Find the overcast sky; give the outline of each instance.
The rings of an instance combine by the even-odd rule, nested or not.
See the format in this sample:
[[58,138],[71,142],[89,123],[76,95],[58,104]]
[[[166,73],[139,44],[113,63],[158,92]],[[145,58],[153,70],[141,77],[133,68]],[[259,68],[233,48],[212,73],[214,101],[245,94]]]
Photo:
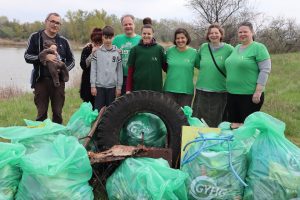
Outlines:
[[[104,9],[109,14],[115,14],[119,17],[128,13],[132,14],[139,18],[150,17],[157,20],[162,18],[182,20],[188,22],[192,22],[195,16],[191,9],[186,6],[188,0],[84,0],[18,0],[0,0],[0,16],[7,16],[10,20],[15,19],[21,22],[43,21],[47,13],[55,11],[62,15],[64,17],[68,10],[75,11],[79,9],[86,11],[91,11],[95,9],[99,10]],[[255,4],[256,11],[265,13],[266,15],[271,17],[282,16],[286,18],[295,18],[299,24],[300,22],[300,14],[299,10],[300,6],[300,1],[296,0],[250,0],[250,2]]]

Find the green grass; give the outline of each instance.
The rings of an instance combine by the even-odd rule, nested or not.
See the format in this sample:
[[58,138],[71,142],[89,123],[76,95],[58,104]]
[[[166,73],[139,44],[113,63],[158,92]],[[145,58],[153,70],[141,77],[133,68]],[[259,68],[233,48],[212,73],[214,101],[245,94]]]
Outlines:
[[[31,93],[26,93],[26,94],[15,96],[8,99],[0,99],[0,127],[15,126],[20,126],[24,125],[23,119],[35,120],[36,114],[36,108],[34,104],[33,97],[34,95]],[[79,95],[78,88],[71,89],[66,89],[66,97],[64,106],[63,110],[63,114],[64,124],[66,124],[71,116],[79,107],[82,102]],[[52,116],[51,107],[49,107],[48,113],[48,117],[51,118]]]
[[[300,72],[300,53],[290,53],[288,54],[284,54],[272,55],[272,71],[266,87],[265,98],[265,102],[262,108],[263,111],[277,118],[286,123],[286,136],[299,146],[300,146],[300,91],[300,80],[299,76]],[[4,98],[0,96],[0,127],[20,125],[24,125],[23,119],[27,119],[34,120],[36,115],[36,109],[33,100],[33,94],[29,93],[25,94],[21,94],[17,93],[17,97],[13,95],[9,98]],[[66,89],[66,99],[63,114],[64,124],[67,123],[71,115],[78,109],[81,102],[78,91],[78,88]],[[198,73],[196,69],[195,78]],[[51,117],[51,111],[48,116]]]
[[299,77],[300,71],[300,66],[299,53],[291,53],[285,54],[272,55],[272,71],[268,82],[266,87],[265,98],[265,102],[262,109],[265,112],[285,122],[286,124],[286,129],[285,134],[295,143],[300,144],[300,89],[300,81]]

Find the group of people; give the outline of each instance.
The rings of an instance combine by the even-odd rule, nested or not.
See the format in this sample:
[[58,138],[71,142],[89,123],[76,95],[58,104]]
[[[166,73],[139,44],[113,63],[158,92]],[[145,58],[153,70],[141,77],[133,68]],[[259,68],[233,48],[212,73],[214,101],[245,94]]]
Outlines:
[[[246,117],[255,111],[259,111],[264,101],[264,90],[271,68],[270,56],[266,47],[261,43],[254,41],[254,32],[252,24],[248,22],[241,23],[238,28],[238,38],[241,43],[234,47],[224,42],[224,31],[219,24],[213,24],[208,27],[206,36],[207,42],[201,45],[198,51],[190,46],[191,38],[187,30],[181,27],[175,30],[173,45],[165,51],[163,47],[156,42],[151,18],[144,18],[140,36],[135,33],[134,16],[125,14],[121,19],[122,28],[124,33],[115,36],[114,30],[110,25],[102,28],[94,28],[90,36],[91,42],[82,49],[80,64],[83,71],[80,89],[80,97],[87,102],[91,102],[94,108],[99,110],[104,106],[110,105],[118,96],[138,90],[149,90],[163,92],[167,98],[171,98],[181,106],[193,106],[194,116],[204,120],[210,127],[217,127],[223,119],[226,107],[229,122],[243,123]],[[25,53],[25,58],[28,63],[34,64],[33,85],[35,92],[35,102],[38,112],[37,120],[44,120],[47,116],[48,103],[50,98],[53,114],[53,122],[62,123],[61,112],[64,100],[64,78],[60,79],[61,85],[54,87],[45,62],[58,62],[58,59],[51,54],[47,54],[41,63],[40,54],[43,49],[44,42],[51,39],[56,43],[61,60],[69,71],[74,65],[74,59],[67,40],[58,34],[61,20],[57,13],[50,13],[45,20],[46,29],[33,34],[29,38],[28,48]],[[196,85],[194,87],[194,68],[199,69]],[[164,82],[162,72],[166,71],[166,77]]]

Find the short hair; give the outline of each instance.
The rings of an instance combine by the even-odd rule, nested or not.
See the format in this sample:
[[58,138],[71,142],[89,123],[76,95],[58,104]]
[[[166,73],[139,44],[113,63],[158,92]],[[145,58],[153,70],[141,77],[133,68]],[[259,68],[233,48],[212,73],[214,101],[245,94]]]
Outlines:
[[250,31],[254,33],[254,29],[252,23],[248,22],[249,21],[245,21],[241,23],[238,25],[238,29],[239,28],[242,26],[246,26],[250,28],[248,29],[252,30]]
[[210,41],[209,38],[209,36],[211,29],[215,28],[218,29],[221,34],[221,36],[220,41],[224,41],[223,40],[225,33],[224,29],[217,23],[212,23],[214,24],[211,24],[208,28],[206,35],[206,40],[209,41]]
[[129,14],[126,14],[122,16],[121,19],[121,24],[123,24],[123,22],[124,18],[129,17],[130,17],[134,22],[135,18],[133,15]]
[[52,16],[60,17],[60,15],[59,14],[55,12],[52,12],[48,14],[45,20],[47,20],[51,17],[50,16],[54,15]]
[[147,18],[144,18],[142,22],[143,22],[143,25],[148,24],[152,25],[152,19],[149,17],[145,17]]
[[102,31],[102,35],[111,37],[114,36],[114,30],[112,26],[105,26]]
[[191,41],[191,38],[187,30],[183,28],[179,28],[175,30],[173,44],[176,45],[176,38],[177,34],[182,34],[180,33],[184,34],[187,39],[187,45],[189,45]]
[[146,24],[142,26],[141,31],[145,28],[149,28],[152,29],[152,30],[154,34],[154,30],[151,24]]
[[102,44],[102,29],[97,27],[93,29],[90,36],[91,41],[95,43],[98,43]]

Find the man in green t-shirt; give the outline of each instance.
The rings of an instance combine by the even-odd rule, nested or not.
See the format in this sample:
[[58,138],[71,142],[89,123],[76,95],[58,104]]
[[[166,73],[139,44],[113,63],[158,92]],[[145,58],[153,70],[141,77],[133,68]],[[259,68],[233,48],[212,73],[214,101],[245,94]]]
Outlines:
[[128,71],[128,66],[127,64],[129,53],[132,47],[138,44],[141,38],[141,36],[136,34],[135,31],[134,16],[128,14],[121,17],[121,22],[123,30],[124,33],[116,36],[113,41],[113,45],[117,46],[121,51],[122,62],[123,70],[123,84],[121,94],[125,94],[126,90],[126,86]]

